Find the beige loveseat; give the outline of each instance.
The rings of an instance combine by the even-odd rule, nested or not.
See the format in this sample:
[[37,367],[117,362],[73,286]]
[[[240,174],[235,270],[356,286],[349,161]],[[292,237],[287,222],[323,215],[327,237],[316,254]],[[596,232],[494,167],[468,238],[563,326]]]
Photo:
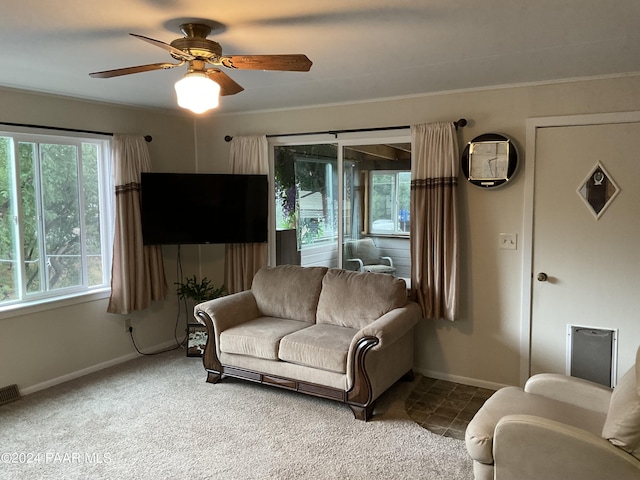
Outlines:
[[202,303],[195,307],[195,318],[207,327],[208,340],[203,357],[204,366],[208,373],[207,382],[216,383],[225,375],[293,390],[346,403],[352,410],[356,418],[366,421],[371,417],[375,400],[401,377],[412,374],[413,356],[413,328],[422,315],[418,304],[407,300],[405,281],[383,274],[353,272],[337,269],[283,265],[275,267],[266,267],[258,271],[249,290]]
[[524,389],[509,387],[498,390],[480,409],[469,424],[466,431],[466,447],[473,461],[476,480],[517,480],[562,479],[597,480],[608,479],[623,480],[640,479],[640,348],[636,356],[636,364],[620,380],[614,390],[582,379],[554,374],[535,375],[528,380]]

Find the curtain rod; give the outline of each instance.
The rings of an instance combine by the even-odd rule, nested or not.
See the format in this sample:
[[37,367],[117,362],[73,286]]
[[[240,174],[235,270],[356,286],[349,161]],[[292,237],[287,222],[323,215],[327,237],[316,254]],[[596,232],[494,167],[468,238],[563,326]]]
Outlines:
[[[395,130],[411,128],[409,124],[402,126],[380,127],[372,128],[352,129],[336,130],[322,131],[298,133],[290,133],[280,134],[266,135],[267,138],[280,137],[309,135],[330,134],[336,136],[342,133],[346,133],[369,132],[374,131]],[[461,128],[466,126],[468,122],[465,118],[461,118],[453,123],[456,129]],[[234,137],[228,135],[224,137],[226,142],[230,142]]]
[[[60,127],[45,126],[43,125],[27,124],[7,122],[0,122],[0,125],[5,125],[10,126],[35,128],[62,131],[80,133],[85,133],[92,134],[113,136],[115,134],[111,132],[92,131],[88,130],[76,129]],[[145,135],[144,138],[147,142],[152,142],[152,135]]]

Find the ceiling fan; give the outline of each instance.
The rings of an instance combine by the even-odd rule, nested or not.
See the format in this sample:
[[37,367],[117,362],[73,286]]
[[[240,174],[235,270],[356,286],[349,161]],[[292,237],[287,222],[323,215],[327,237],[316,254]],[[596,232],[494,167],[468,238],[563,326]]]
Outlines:
[[185,23],[179,26],[184,37],[173,40],[170,44],[140,35],[131,33],[132,36],[168,51],[178,63],[157,63],[90,73],[92,78],[108,78],[156,70],[169,69],[188,64],[186,76],[175,84],[179,105],[198,113],[202,113],[218,105],[218,95],[234,95],[245,89],[241,86],[219,68],[207,68],[207,65],[237,69],[288,71],[298,71],[305,72],[310,70],[312,63],[305,54],[254,55],[223,55],[220,44],[206,37],[211,33],[211,26],[203,23]]

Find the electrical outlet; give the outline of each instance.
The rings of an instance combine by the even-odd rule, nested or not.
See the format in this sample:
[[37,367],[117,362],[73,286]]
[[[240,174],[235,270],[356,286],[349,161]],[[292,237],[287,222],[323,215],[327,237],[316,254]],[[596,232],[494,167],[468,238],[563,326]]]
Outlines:
[[127,318],[125,321],[125,331],[128,332],[132,329],[131,320],[132,319]]

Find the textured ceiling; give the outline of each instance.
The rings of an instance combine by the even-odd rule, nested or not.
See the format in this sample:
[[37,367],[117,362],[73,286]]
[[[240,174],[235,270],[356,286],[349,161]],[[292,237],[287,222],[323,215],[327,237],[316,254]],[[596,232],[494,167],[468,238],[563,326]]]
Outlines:
[[595,1],[591,0],[330,0],[221,1],[217,0],[107,0],[99,3],[85,0],[23,0],[3,3],[0,18],[0,85],[4,86],[143,107],[177,109],[173,85],[186,71],[184,67],[108,79],[91,79],[90,72],[172,60],[167,52],[128,35],[135,33],[167,42],[181,36],[177,27],[186,19],[207,19],[221,23],[210,38],[221,43],[224,54],[304,53],[314,62],[310,72],[224,71],[246,89],[242,93],[222,98],[219,109],[209,113],[251,111],[368,100],[454,90],[640,72],[640,0]]

